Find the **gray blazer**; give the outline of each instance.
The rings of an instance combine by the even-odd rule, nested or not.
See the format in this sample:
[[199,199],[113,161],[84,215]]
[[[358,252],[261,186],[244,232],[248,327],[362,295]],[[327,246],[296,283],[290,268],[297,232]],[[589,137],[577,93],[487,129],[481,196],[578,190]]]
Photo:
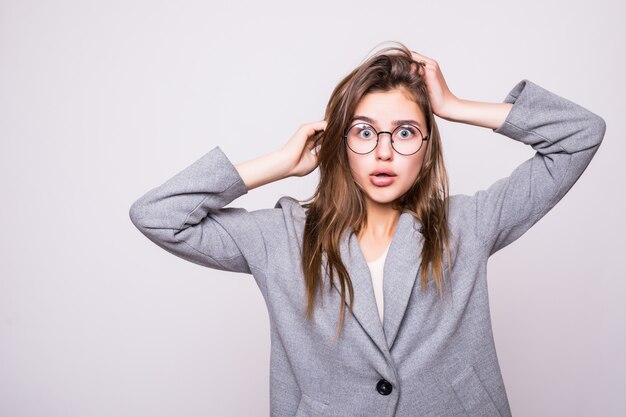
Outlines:
[[306,211],[291,197],[281,197],[273,208],[252,211],[224,206],[249,191],[231,162],[218,146],[158,187],[152,189],[133,203],[129,215],[135,226],[150,240],[174,255],[209,268],[251,274],[260,289],[268,310],[271,333],[270,382],[270,414],[274,417],[340,417],[511,416],[511,412],[496,353],[490,319],[486,273],[489,256],[519,238],[566,194],[589,164],[603,138],[606,127],[604,120],[590,111],[527,80],[520,81],[503,101],[514,104],[504,124],[493,131],[533,147],[536,153],[505,177],[473,195],[451,195],[449,222],[453,236],[451,264],[445,263],[447,292],[439,300],[432,281],[424,291],[418,278],[422,242],[420,222],[407,212],[401,214],[384,266],[384,324],[379,318],[368,267],[354,233],[345,233],[339,250],[355,288],[354,315],[346,308],[345,331],[333,342],[340,307],[339,288],[324,291],[323,304],[318,300],[313,323],[303,319],[306,302],[300,253]]

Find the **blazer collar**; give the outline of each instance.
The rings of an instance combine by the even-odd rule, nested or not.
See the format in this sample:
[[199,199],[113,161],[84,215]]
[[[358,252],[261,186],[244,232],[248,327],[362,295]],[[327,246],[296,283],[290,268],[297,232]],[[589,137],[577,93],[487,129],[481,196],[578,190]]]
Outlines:
[[[421,260],[421,246],[424,238],[419,231],[420,223],[412,214],[405,212],[400,215],[384,265],[384,278],[383,282],[384,294],[384,321],[381,325],[375,298],[370,271],[365,258],[361,250],[355,233],[350,228],[340,241],[340,255],[352,282],[354,293],[353,313],[355,318],[376,344],[384,352],[388,352],[391,348],[396,337],[415,282]],[[335,277],[332,284],[340,294],[340,288]],[[349,300],[346,296],[346,311],[348,311]]]

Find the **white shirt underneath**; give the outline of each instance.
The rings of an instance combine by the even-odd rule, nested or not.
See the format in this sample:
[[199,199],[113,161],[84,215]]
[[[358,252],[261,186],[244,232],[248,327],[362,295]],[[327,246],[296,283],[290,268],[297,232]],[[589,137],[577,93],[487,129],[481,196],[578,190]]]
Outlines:
[[377,259],[371,262],[366,262],[370,270],[374,292],[375,297],[379,313],[381,324],[383,323],[384,312],[383,291],[383,270],[386,257],[388,251],[390,246],[390,243],[387,248],[383,254]]

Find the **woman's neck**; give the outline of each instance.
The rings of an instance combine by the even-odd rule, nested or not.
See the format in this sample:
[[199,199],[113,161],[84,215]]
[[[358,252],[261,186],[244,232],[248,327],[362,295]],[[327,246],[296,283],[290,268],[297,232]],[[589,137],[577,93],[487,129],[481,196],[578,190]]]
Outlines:
[[390,204],[384,204],[370,203],[367,207],[367,222],[360,234],[361,238],[365,237],[371,239],[381,240],[386,242],[392,239],[401,213],[397,210],[392,208]]

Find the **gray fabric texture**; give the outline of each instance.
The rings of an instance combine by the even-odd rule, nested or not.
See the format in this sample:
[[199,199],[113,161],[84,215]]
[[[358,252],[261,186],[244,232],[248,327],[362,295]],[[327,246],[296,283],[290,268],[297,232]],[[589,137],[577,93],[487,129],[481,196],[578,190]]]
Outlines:
[[[305,320],[306,295],[301,266],[301,245],[306,212],[293,197],[281,197],[273,208],[252,211],[225,206],[249,191],[233,165],[218,145],[163,184],[148,191],[131,205],[129,214],[134,225],[151,241],[178,257],[209,268],[252,274],[262,294],[269,314],[271,337],[270,374],[270,413],[271,417],[372,416],[380,417],[451,416],[511,416],[511,412],[494,345],[489,308],[486,271],[489,256],[519,238],[542,217],[567,193],[589,164],[604,137],[606,125],[600,116],[527,80],[519,81],[503,101],[514,104],[505,122],[495,132],[532,147],[537,153],[514,169],[510,175],[471,195],[451,195],[449,221],[453,238],[451,263],[445,263],[446,279],[443,299],[437,296],[433,281],[423,290],[418,277],[422,242],[419,221],[407,212],[401,214],[384,266],[384,324],[379,319],[368,266],[353,233],[345,233],[339,249],[355,289],[354,315],[346,309],[345,329],[337,340],[333,341],[340,310],[340,293],[337,286],[328,286],[311,322]],[[391,383],[391,393],[383,396],[376,388],[381,378]]]

